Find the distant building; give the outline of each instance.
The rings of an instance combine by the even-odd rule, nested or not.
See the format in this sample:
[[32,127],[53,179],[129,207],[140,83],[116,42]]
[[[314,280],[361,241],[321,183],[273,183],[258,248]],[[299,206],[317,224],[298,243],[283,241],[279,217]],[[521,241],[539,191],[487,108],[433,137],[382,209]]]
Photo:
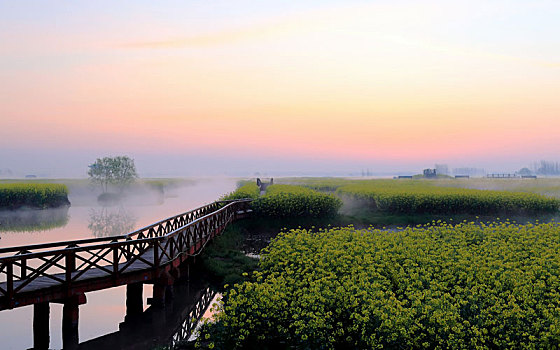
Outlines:
[[25,178],[37,178],[37,176],[33,174],[28,174],[30,175],[25,175]]
[[437,173],[436,169],[424,169],[423,172],[424,177],[427,178],[435,178],[437,177]]

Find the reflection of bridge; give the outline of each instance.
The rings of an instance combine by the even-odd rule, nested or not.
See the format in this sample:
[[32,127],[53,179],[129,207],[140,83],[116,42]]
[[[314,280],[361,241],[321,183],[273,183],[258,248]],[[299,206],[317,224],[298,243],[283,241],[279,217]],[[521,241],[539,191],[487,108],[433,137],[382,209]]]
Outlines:
[[174,299],[163,308],[151,306],[141,314],[133,318],[125,319],[125,322],[121,323],[119,331],[86,341],[79,345],[79,350],[100,349],[124,349],[128,350],[158,348],[172,349],[178,344],[188,340],[216,294],[214,290],[204,283],[198,285],[177,283],[174,289]]
[[34,304],[34,349],[47,349],[49,345],[49,302],[63,303],[63,345],[66,350],[78,346],[78,326],[79,306],[87,301],[84,293],[127,284],[126,314],[131,317],[141,314],[143,310],[143,283],[153,284],[153,298],[149,301],[154,305],[163,305],[166,296],[171,294],[174,280],[188,272],[189,260],[201,252],[206,243],[222,232],[229,223],[250,213],[250,199],[216,202],[161,221],[126,235],[5,248],[0,248],[0,310],[9,309]]

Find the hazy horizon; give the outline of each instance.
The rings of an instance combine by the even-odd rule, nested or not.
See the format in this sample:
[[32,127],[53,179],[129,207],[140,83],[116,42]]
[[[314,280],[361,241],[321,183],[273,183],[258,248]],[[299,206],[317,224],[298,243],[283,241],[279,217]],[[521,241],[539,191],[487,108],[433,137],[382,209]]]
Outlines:
[[320,175],[360,175],[362,171],[383,175],[418,173],[439,163],[454,168],[482,168],[489,172],[514,172],[539,160],[559,161],[560,92],[560,3],[553,1],[337,1],[276,2],[224,1],[205,3],[186,1],[58,2],[0,1],[0,177],[35,175],[42,177],[86,177],[87,165],[104,156],[127,155],[134,158],[141,177],[191,176]]
[[513,173],[524,167],[531,168],[534,161],[538,161],[542,159],[522,160],[513,162],[504,158],[502,162],[482,159],[478,162],[463,163],[439,161],[412,161],[402,162],[396,161],[383,163],[335,160],[326,158],[269,157],[255,156],[254,158],[231,155],[177,155],[139,154],[132,152],[120,154],[113,153],[99,154],[92,152],[71,152],[60,150],[55,153],[41,152],[32,152],[23,155],[17,152],[4,154],[0,168],[0,178],[21,178],[27,175],[34,175],[40,178],[87,178],[88,165],[93,163],[95,159],[106,156],[127,155],[134,159],[140,177],[193,177],[216,176],[244,177],[265,176],[362,176],[368,172],[372,176],[387,176],[420,174],[424,168],[434,168],[436,164],[446,164],[451,175],[454,168],[474,168],[484,170],[488,173]]

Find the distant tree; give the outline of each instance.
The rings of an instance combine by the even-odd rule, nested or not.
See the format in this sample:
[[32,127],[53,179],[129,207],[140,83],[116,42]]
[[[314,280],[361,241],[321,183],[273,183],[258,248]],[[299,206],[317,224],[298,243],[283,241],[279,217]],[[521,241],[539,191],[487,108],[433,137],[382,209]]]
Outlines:
[[521,169],[518,172],[519,175],[524,176],[532,175],[533,174],[531,170],[529,168],[525,167]]
[[533,165],[534,172],[541,175],[560,175],[560,165],[558,162],[554,162],[541,160],[540,162],[535,162]]
[[93,164],[89,165],[88,175],[93,183],[101,185],[104,193],[108,192],[108,185],[116,185],[122,193],[125,186],[135,181],[138,176],[137,175],[136,168],[133,160],[127,156],[118,156],[116,157],[110,157],[98,158]]

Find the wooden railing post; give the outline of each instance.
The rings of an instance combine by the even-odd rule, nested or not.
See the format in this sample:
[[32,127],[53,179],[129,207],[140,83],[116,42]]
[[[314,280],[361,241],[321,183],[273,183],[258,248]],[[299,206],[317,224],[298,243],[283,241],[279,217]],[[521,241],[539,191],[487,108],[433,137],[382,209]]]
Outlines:
[[184,237],[185,231],[183,228],[179,234],[176,241],[177,243],[177,247],[178,251],[184,253]]
[[22,259],[21,262],[21,278],[22,280],[26,278],[27,276],[27,259]]
[[14,289],[14,281],[13,266],[13,262],[8,262],[6,267],[7,281],[7,289],[6,289],[8,301],[11,305],[12,302]]
[[119,259],[119,253],[118,249],[119,247],[115,245],[116,246],[113,246],[113,269],[113,276],[114,278],[118,278]]
[[154,249],[153,247],[154,253],[154,266],[155,268],[159,268],[160,261],[159,256],[158,250],[159,242],[156,240],[154,240]]
[[72,277],[72,273],[76,270],[76,264],[75,251],[70,251],[66,253],[65,261],[66,259],[65,266],[66,264],[65,279],[67,284],[70,285]]

